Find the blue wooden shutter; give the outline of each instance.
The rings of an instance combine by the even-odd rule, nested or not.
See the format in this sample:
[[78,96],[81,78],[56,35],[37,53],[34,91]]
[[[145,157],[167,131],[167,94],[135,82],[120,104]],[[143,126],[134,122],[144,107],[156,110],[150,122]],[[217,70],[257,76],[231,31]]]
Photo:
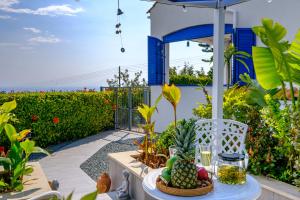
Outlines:
[[[240,51],[244,51],[252,55],[252,46],[256,46],[256,36],[252,30],[251,28],[237,28],[235,32],[234,43],[235,43],[235,47]],[[245,60],[248,66],[250,71],[248,72],[248,70],[239,62],[235,60],[234,59],[233,68],[233,84],[237,83],[241,79],[239,78],[240,74],[248,73],[249,74],[252,79],[256,79],[252,58],[250,58]]]
[[164,45],[162,41],[154,37],[149,36],[148,39],[148,85],[162,85],[164,82]]

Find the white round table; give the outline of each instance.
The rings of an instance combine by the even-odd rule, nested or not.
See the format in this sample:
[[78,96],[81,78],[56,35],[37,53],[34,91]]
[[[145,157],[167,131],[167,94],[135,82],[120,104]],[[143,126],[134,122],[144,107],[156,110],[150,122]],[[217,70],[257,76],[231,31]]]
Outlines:
[[254,200],[258,199],[261,194],[261,188],[259,183],[251,176],[247,174],[247,182],[242,185],[231,185],[223,184],[214,179],[214,190],[210,193],[206,195],[202,196],[190,197],[182,197],[169,195],[164,193],[160,191],[156,188],[156,181],[157,177],[161,174],[162,169],[157,169],[152,171],[144,177],[143,184],[143,188],[146,193],[155,199],[160,200]]

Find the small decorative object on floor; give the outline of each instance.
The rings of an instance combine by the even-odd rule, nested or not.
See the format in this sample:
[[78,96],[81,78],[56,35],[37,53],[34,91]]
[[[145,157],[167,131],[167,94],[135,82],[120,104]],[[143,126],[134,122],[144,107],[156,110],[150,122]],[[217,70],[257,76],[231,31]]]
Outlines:
[[97,183],[97,187],[98,193],[106,193],[110,190],[111,184],[111,180],[108,174],[107,173],[103,173],[98,179]]
[[120,187],[116,189],[116,198],[119,200],[129,200],[131,199],[129,193],[129,179],[130,173],[126,170],[124,170],[122,171],[123,179],[122,183]]
[[58,180],[52,180],[54,181],[49,181],[49,184],[52,190],[57,191],[59,188],[59,184]]

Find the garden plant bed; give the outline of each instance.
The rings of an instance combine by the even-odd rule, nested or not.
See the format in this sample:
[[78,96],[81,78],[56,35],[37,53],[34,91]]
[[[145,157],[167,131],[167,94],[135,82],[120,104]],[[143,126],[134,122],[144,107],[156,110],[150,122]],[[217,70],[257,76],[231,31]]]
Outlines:
[[32,174],[28,176],[24,176],[24,187],[23,191],[19,192],[13,192],[2,194],[0,194],[0,199],[11,200],[17,200],[30,199],[31,198],[39,195],[46,192],[51,191],[51,189],[48,183],[48,181],[39,163],[38,162],[34,162],[32,163],[28,163],[28,165],[31,165],[34,169]]
[[[112,185],[111,189],[114,190],[121,184],[122,178],[121,171],[125,169],[129,171],[131,175],[130,180],[130,192],[132,197],[136,199],[143,200],[153,200],[153,198],[148,196],[143,190],[141,186],[144,177],[153,169],[147,166],[133,158],[132,155],[136,155],[139,153],[136,151],[130,151],[126,152],[114,153],[108,155],[109,163],[109,173],[111,177],[112,181]],[[300,193],[298,189],[294,186],[284,183],[263,177],[255,177],[257,181],[261,184],[262,190],[262,196],[257,200],[300,200]]]

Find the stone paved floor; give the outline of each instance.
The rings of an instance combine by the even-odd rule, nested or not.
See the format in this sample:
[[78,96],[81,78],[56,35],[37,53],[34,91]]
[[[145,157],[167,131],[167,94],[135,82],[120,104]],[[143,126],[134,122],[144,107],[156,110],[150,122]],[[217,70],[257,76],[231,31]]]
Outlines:
[[[41,159],[40,162],[45,173],[49,180],[58,180],[60,184],[59,190],[62,194],[66,195],[74,191],[73,198],[75,200],[80,199],[83,195],[95,190],[96,184],[85,172],[80,169],[80,165],[94,154],[101,148],[110,142],[120,140],[132,138],[141,137],[141,134],[123,131],[107,131],[93,136],[76,141],[70,144],[65,146],[48,157]],[[114,199],[114,193],[108,193],[110,194],[99,195],[97,199],[106,200],[110,200]]]

